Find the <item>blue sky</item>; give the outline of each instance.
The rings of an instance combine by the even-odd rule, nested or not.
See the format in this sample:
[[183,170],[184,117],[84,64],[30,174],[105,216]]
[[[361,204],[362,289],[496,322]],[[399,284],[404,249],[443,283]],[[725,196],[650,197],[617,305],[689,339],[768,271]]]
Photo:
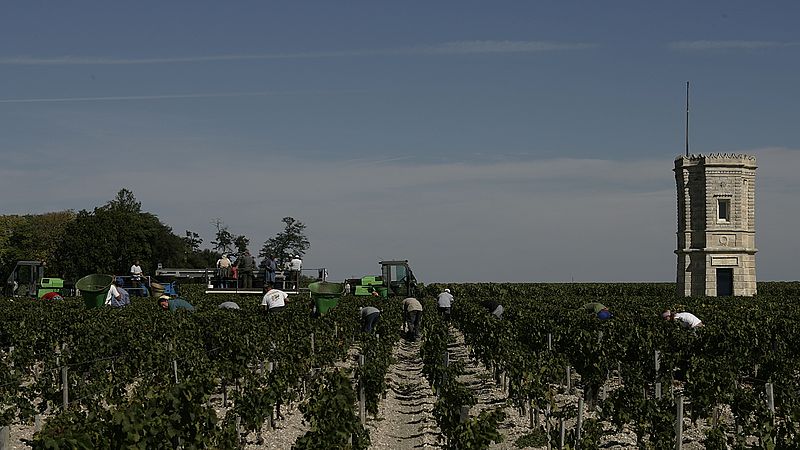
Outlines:
[[280,218],[289,214],[307,223],[312,245],[307,264],[326,267],[339,278],[374,272],[378,258],[409,258],[423,281],[661,281],[674,279],[675,207],[672,159],[684,151],[684,82],[692,82],[691,151],[753,153],[759,158],[757,243],[760,279],[795,279],[793,225],[800,218],[796,169],[800,167],[799,98],[800,40],[796,25],[800,5],[795,2],[356,2],[144,2],[22,2],[0,6],[0,147],[4,156],[0,181],[4,194],[0,213],[34,213],[63,208],[89,209],[110,199],[120,187],[130,187],[147,208],[180,233],[187,228],[211,239],[211,220],[220,216],[234,232],[248,235],[256,247],[280,229]]

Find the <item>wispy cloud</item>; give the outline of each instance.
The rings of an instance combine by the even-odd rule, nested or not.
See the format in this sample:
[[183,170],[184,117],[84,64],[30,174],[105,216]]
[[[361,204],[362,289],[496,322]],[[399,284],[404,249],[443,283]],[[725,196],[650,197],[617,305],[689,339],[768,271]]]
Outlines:
[[413,54],[463,54],[486,53],[520,53],[566,51],[590,49],[596,47],[596,44],[588,43],[574,43],[539,41],[464,41],[444,43],[430,46],[407,49],[406,52]]
[[800,46],[800,42],[759,41],[733,40],[698,40],[696,41],[678,41],[669,43],[668,47],[672,50],[704,51],[715,50],[755,50],[775,48],[783,48],[796,47]]
[[114,58],[71,56],[43,57],[10,57],[0,58],[0,65],[118,65],[163,64],[218,62],[326,58],[346,57],[436,55],[527,53],[584,50],[594,48],[597,44],[541,41],[506,41],[485,40],[481,41],[460,41],[410,47],[375,49],[365,49],[311,52],[213,55],[142,58]]
[[150,95],[126,96],[105,96],[83,97],[64,97],[42,98],[20,98],[0,99],[0,104],[7,103],[49,103],[72,102],[94,102],[117,101],[137,101],[150,100],[183,99],[220,98],[237,97],[250,97],[269,96],[292,95],[314,94],[329,93],[354,93],[363,91],[350,90],[348,91],[343,90],[341,91],[266,91],[244,92],[200,93],[178,94]]

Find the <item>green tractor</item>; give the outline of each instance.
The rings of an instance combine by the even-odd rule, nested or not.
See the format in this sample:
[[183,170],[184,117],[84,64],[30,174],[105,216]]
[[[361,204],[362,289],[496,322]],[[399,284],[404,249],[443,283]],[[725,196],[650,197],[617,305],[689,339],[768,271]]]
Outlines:
[[381,275],[377,276],[367,276],[360,278],[345,280],[345,286],[349,294],[359,296],[378,296],[385,298],[392,296],[412,297],[416,295],[416,280],[410,267],[407,260],[392,260],[388,261],[380,261],[381,269]]
[[74,284],[67,282],[60,278],[46,277],[44,275],[46,264],[42,261],[18,261],[7,279],[4,295],[9,296],[22,296],[34,298],[40,298],[44,295],[51,292],[56,292],[63,296],[74,295]]
[[385,298],[393,296],[413,297],[416,293],[416,280],[406,260],[394,260],[390,261],[380,261],[381,267],[381,276],[365,276],[360,278],[348,279],[341,283],[337,282],[318,281],[310,284],[309,289],[314,305],[315,313],[322,316],[338,304],[339,299],[344,295],[367,296],[374,296]]

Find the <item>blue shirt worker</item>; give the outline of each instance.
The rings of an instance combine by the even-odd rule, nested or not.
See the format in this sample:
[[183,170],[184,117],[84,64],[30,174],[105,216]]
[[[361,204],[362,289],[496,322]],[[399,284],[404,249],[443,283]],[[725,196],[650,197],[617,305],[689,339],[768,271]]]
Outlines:
[[606,306],[598,302],[583,304],[582,308],[586,311],[595,314],[599,320],[604,320],[611,319],[612,315]]
[[194,312],[194,307],[190,303],[183,299],[179,298],[172,299],[167,295],[162,295],[159,299],[159,303],[163,310],[167,310],[167,309],[171,312],[175,312],[180,309],[186,310],[190,312]]
[[265,284],[271,285],[275,285],[275,278],[277,269],[277,265],[274,259],[269,255],[267,255],[264,261],[265,275]]

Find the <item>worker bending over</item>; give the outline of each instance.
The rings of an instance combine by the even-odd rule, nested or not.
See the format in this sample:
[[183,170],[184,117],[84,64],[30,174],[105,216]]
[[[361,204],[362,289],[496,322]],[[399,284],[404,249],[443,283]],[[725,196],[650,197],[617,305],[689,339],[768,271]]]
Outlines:
[[675,313],[670,311],[671,310],[667,310],[662,313],[662,316],[665,320],[677,322],[681,327],[689,329],[693,329],[700,328],[704,326],[701,320],[696,316],[688,312]]
[[164,310],[168,310],[171,312],[175,312],[180,309],[185,310],[189,312],[194,312],[194,307],[190,303],[183,299],[179,298],[172,299],[169,295],[164,294],[159,297],[159,304]]
[[285,308],[285,302],[288,297],[288,294],[271,286],[267,286],[265,289],[265,293],[262,299],[261,306],[266,308],[267,312],[272,313],[280,311]]
[[109,305],[114,307],[118,307],[125,306],[130,304],[130,298],[129,294],[126,290],[122,288],[117,286],[116,277],[110,286],[105,299],[105,305]]
[[372,333],[374,329],[377,324],[381,312],[378,308],[370,306],[359,308],[362,325],[362,332]]
[[416,298],[410,297],[403,300],[403,316],[406,327],[406,339],[413,341],[419,337],[419,330],[423,309],[421,304]]
[[487,311],[498,319],[502,319],[502,315],[504,311],[503,306],[493,300],[486,300],[481,302],[481,306],[483,306]]
[[606,306],[598,302],[593,302],[582,305],[582,309],[587,312],[595,314],[599,320],[606,320],[612,317],[612,315]]

